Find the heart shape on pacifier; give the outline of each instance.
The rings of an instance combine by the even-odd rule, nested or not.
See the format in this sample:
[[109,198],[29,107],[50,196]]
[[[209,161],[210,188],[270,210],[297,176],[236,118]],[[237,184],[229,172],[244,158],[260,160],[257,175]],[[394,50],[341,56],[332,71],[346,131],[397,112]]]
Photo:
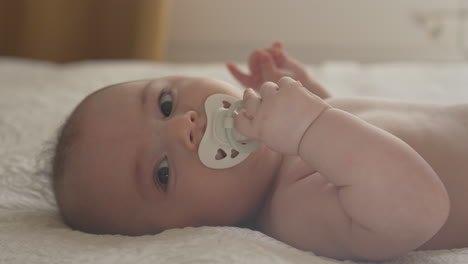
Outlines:
[[227,109],[229,109],[231,107],[231,103],[228,102],[223,100],[222,103],[223,103],[223,107]]
[[238,154],[239,156],[239,152],[237,150],[233,149],[231,149],[231,158],[235,158]]
[[[220,160],[226,158],[227,156],[226,152],[222,149],[218,149],[216,154],[215,157],[216,160]],[[236,155],[239,155],[239,152],[237,150],[233,149],[231,149],[231,151],[230,158],[234,158],[238,156]]]
[[215,154],[215,159],[218,160],[224,159],[227,155],[225,151],[221,149],[218,149],[217,152],[216,156]]

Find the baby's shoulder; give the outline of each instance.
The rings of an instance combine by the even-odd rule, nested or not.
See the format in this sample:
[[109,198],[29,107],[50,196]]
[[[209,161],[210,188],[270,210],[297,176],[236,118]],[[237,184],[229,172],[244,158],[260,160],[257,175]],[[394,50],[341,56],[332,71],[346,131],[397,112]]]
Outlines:
[[466,117],[468,114],[468,103],[462,104],[436,103],[417,101],[400,100],[387,98],[373,97],[331,97],[325,101],[332,106],[332,107],[358,115],[371,112],[385,113],[394,115],[400,113],[404,114],[413,113],[420,115],[424,114],[432,116],[435,114],[440,115],[449,115],[453,116],[454,114]]
[[377,109],[381,109],[383,107],[387,108],[391,106],[392,108],[397,107],[403,103],[397,101],[380,98],[364,97],[331,97],[325,101],[333,107],[350,113],[355,114],[365,113],[369,111],[373,111]]
[[344,97],[342,98],[333,98],[326,100],[330,105],[336,108],[350,113],[370,123],[398,136],[399,131],[394,130],[407,130],[411,127],[417,130],[411,132],[432,131],[441,127],[458,127],[463,126],[467,129],[468,109],[468,104],[448,104],[424,102],[413,102],[382,98],[360,97]]

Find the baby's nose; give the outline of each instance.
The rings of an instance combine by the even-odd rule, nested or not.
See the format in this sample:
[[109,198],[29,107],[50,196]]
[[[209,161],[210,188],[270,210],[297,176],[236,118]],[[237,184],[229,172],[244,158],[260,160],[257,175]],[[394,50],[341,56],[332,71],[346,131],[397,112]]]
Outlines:
[[200,142],[203,135],[201,130],[199,129],[200,125],[200,119],[198,113],[192,110],[187,112],[183,116],[182,120],[182,124],[181,135],[183,144],[190,150],[198,151],[197,150]]

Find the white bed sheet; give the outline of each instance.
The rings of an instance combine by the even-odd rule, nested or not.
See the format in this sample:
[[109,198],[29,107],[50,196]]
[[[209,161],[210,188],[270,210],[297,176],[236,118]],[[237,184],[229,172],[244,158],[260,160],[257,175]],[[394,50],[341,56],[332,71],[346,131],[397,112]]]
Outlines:
[[[236,83],[228,74],[221,63],[207,64],[161,64],[139,61],[92,61],[61,65],[44,62],[0,57],[0,263],[221,263],[348,263],[316,256],[312,253],[298,250],[255,231],[231,227],[213,227],[191,228],[169,230],[157,235],[134,237],[103,235],[92,235],[70,230],[60,221],[47,176],[40,158],[46,155],[42,151],[66,116],[85,95],[98,88],[112,83],[177,74],[217,78],[232,83]],[[468,64],[458,63],[444,64],[410,63],[395,63],[364,65],[348,62],[322,64],[309,67],[310,72],[336,96],[356,95],[377,96],[407,100],[438,102],[468,102]],[[468,249],[462,249],[414,252],[389,263],[468,263]]]

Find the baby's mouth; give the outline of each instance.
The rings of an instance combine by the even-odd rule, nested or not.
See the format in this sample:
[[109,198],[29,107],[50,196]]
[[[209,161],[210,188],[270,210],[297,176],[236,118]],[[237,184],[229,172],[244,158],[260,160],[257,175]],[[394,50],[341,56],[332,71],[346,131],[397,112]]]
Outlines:
[[203,139],[206,129],[207,125],[205,122],[202,127],[200,129],[196,129],[196,131],[192,130],[191,132],[190,130],[190,141],[193,142],[194,142],[194,140],[198,147],[200,144],[202,139]]
[[203,125],[199,134],[198,140],[198,144],[200,144],[202,139],[204,136],[206,129],[207,126],[206,121]]

